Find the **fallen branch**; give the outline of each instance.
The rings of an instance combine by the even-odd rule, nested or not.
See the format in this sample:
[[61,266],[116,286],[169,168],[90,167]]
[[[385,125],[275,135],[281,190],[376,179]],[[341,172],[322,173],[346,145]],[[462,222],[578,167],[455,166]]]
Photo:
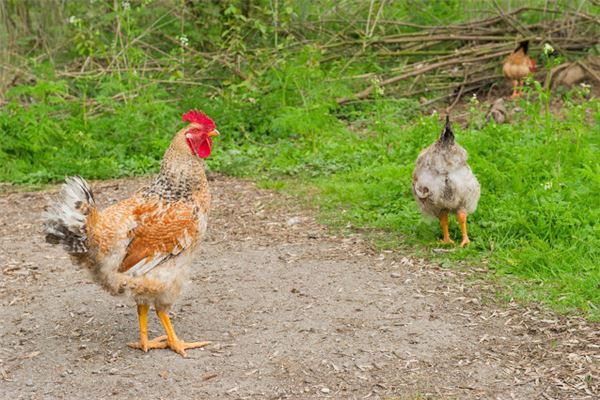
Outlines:
[[[401,60],[403,65],[386,69],[385,74],[365,73],[348,78],[375,81],[353,95],[336,99],[337,104],[341,105],[369,98],[376,88],[393,85],[412,78],[419,78],[419,86],[414,81],[408,90],[401,90],[403,98],[435,90],[455,90],[451,96],[456,96],[450,108],[469,90],[481,89],[503,76],[496,74],[490,74],[490,70],[499,69],[504,57],[511,52],[519,41],[531,40],[530,50],[533,58],[545,43],[551,43],[563,56],[578,55],[599,44],[598,25],[600,21],[593,16],[578,11],[566,10],[563,17],[526,24],[519,22],[517,15],[526,11],[542,11],[556,14],[557,10],[523,7],[511,12],[505,12],[494,2],[498,15],[482,20],[458,25],[425,27],[403,22],[395,24],[381,19],[382,24],[421,28],[419,32],[407,32],[364,39],[345,39],[320,47],[329,53],[322,62],[328,62],[343,57],[352,52],[354,61],[375,55],[386,62],[396,59]],[[443,44],[450,41],[458,43],[453,51]],[[597,81],[599,74],[589,74]],[[386,90],[386,93],[399,93],[400,91]],[[365,46],[370,46],[370,51],[364,51]],[[356,51],[359,44],[362,50]],[[434,101],[449,97],[444,96]]]
[[510,54],[510,51],[502,51],[482,57],[467,59],[455,59],[426,66],[420,69],[403,74],[381,81],[376,85],[372,85],[360,92],[350,97],[340,98],[335,101],[340,105],[342,105],[350,101],[369,97],[372,92],[376,87],[389,85],[408,78],[423,74],[429,71],[452,65],[463,64],[471,62],[476,62],[493,58],[498,58],[504,55]]

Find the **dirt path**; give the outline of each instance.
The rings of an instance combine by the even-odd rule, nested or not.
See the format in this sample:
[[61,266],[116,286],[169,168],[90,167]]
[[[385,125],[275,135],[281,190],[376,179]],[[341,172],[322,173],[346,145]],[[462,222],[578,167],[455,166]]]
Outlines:
[[[212,340],[214,344],[202,350],[190,350],[188,360],[161,349],[146,354],[125,346],[138,336],[136,311],[131,299],[111,297],[89,281],[85,273],[72,266],[63,251],[45,244],[40,233],[40,214],[48,193],[16,193],[0,196],[0,314],[2,319],[0,342],[0,399],[102,399],[106,398],[181,399],[426,399],[597,399],[600,393],[600,326],[511,305],[504,307],[487,300],[495,290],[474,274],[469,275],[390,252],[379,255],[357,237],[334,238],[291,200],[254,187],[250,183],[219,177],[212,182],[215,203],[205,247],[195,265],[196,276],[173,312],[175,328],[183,339]],[[140,179],[99,183],[94,186],[101,206],[125,197],[142,184]],[[151,335],[163,334],[154,314],[150,322]]]

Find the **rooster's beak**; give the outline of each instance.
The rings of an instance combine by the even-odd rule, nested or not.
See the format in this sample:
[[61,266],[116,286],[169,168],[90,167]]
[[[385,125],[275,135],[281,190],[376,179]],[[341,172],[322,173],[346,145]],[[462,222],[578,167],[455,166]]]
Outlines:
[[208,136],[211,137],[220,135],[219,131],[215,129],[215,130],[212,131],[208,133]]

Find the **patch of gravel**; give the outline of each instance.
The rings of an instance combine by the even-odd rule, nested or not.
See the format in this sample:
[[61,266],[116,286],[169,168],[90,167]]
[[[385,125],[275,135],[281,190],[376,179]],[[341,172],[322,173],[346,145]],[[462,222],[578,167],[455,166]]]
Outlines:
[[[144,353],[125,346],[138,336],[135,304],[127,298],[113,298],[91,283],[85,272],[73,267],[61,249],[46,245],[40,232],[40,215],[47,197],[57,191],[1,194],[0,198],[0,310],[3,322],[0,328],[0,397],[22,399],[102,399],[107,398],[188,399],[410,399],[415,397],[439,399],[597,399],[600,395],[600,325],[577,318],[560,317],[543,310],[493,302],[495,288],[485,279],[486,269],[454,270],[397,252],[378,252],[357,234],[345,238],[332,235],[292,199],[256,187],[249,182],[215,175],[212,185],[214,203],[207,237],[188,290],[172,310],[173,322],[180,337],[189,340],[212,340],[213,344],[201,350],[190,350],[188,360],[162,349]],[[126,198],[148,179],[104,181],[93,184],[100,206]],[[150,321],[151,335],[163,334],[154,314]]]

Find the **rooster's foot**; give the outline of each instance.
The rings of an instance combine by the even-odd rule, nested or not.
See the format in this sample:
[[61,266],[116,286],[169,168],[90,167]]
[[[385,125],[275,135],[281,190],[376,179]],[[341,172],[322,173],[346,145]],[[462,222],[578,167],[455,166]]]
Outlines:
[[185,342],[181,340],[177,339],[174,341],[170,342],[167,340],[165,347],[169,348],[179,354],[183,357],[187,357],[185,350],[190,349],[197,348],[201,348],[213,343],[209,341],[191,342]]
[[468,237],[464,237],[466,238],[463,238],[460,244],[460,247],[466,247],[470,242],[470,241]]
[[152,349],[165,349],[169,348],[184,357],[187,357],[185,350],[195,348],[200,348],[211,344],[211,341],[191,342],[187,342],[177,339],[174,341],[170,342],[167,336],[163,335],[151,340],[150,340],[127,343],[130,348],[140,349],[145,352]]
[[146,352],[151,349],[164,349],[168,347],[167,340],[167,336],[163,335],[151,340],[141,340],[137,342],[133,342],[126,344],[131,348],[137,349],[141,349],[142,351]]

